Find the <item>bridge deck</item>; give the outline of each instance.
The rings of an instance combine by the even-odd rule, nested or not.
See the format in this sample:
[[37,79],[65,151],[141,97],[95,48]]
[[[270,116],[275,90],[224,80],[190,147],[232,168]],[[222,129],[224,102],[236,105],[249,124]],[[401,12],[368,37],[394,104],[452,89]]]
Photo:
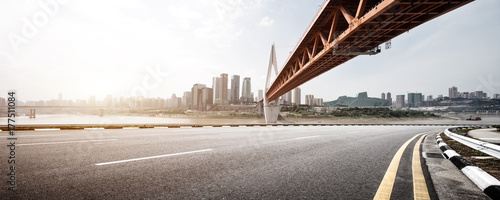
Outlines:
[[435,18],[473,1],[472,0],[367,0],[353,1],[327,0],[320,10],[271,86],[267,89],[266,94],[269,100],[275,100],[287,92],[323,73],[361,54],[373,49],[399,35]]

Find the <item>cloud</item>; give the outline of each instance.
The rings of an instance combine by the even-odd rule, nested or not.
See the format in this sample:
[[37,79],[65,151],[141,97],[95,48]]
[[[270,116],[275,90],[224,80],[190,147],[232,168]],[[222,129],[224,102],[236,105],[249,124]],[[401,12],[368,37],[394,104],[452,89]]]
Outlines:
[[268,27],[272,26],[272,25],[274,22],[275,21],[267,16],[265,16],[265,17],[261,19],[258,25],[261,27]]

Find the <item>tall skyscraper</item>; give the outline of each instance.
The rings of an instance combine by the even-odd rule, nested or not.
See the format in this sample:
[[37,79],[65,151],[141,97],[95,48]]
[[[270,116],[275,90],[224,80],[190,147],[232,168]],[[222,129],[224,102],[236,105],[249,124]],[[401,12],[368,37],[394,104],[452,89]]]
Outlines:
[[203,84],[194,84],[191,90],[192,99],[191,102],[191,109],[196,110],[205,110],[203,109],[202,108],[203,104],[202,99],[203,98],[202,93],[202,89],[207,87]]
[[187,91],[183,93],[182,102],[182,106],[185,107],[190,107],[191,105],[191,92]]
[[382,100],[386,100],[386,94],[385,93],[381,93],[381,98]]
[[223,72],[220,76],[221,81],[220,96],[221,101],[220,104],[224,104],[222,105],[228,104],[228,97],[227,99],[228,93],[228,74],[224,73]]
[[294,89],[293,92],[293,104],[296,105],[300,105],[301,103],[301,89],[298,87]]
[[487,99],[487,93],[486,93],[482,91],[476,91],[471,93],[473,94],[475,98],[480,99]]
[[201,93],[202,93],[201,106],[201,110],[204,111],[208,109],[208,106],[213,105],[213,90],[214,89],[205,87],[206,88],[202,88]]
[[404,108],[405,106],[405,95],[397,95],[396,98],[396,107],[399,108]]
[[422,95],[421,93],[408,93],[408,106],[411,107],[418,107],[422,105],[422,100],[423,102]]
[[454,98],[458,98],[459,97],[458,88],[454,86],[450,88],[449,89],[449,97],[450,99]]
[[314,104],[314,95],[305,95],[305,104],[308,105],[313,106]]
[[249,100],[247,99],[251,98],[251,79],[250,77],[246,77],[243,79],[242,88],[242,99],[246,102],[244,103],[249,103]]
[[168,100],[167,107],[172,107],[177,108],[175,107],[180,107],[181,100],[179,100],[181,99],[177,97],[175,93],[174,93],[170,96],[172,97]]
[[256,101],[261,101],[259,100],[263,99],[263,90],[258,90],[258,100]]
[[108,94],[104,100],[103,104],[105,105],[103,106],[112,106],[112,95]]
[[284,103],[287,105],[291,105],[292,103],[292,91],[287,92],[284,96]]
[[221,78],[219,77],[213,77],[212,84],[212,89],[214,93],[213,96],[213,103],[221,103],[221,96],[220,96],[222,85]]
[[233,75],[231,78],[231,100],[233,104],[239,104],[240,92],[240,76],[238,75]]
[[313,101],[313,105],[318,106],[322,106],[323,104],[323,99],[321,98],[314,98]]
[[388,106],[391,106],[392,104],[392,97],[390,92],[387,92],[387,99],[386,99],[388,102]]

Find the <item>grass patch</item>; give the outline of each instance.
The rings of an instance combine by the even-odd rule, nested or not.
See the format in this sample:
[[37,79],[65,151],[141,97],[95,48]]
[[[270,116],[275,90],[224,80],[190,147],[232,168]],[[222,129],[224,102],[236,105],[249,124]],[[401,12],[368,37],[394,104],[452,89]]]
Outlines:
[[[473,149],[454,140],[450,138],[443,133],[439,134],[443,140],[448,146],[454,150],[463,157],[471,162],[494,177],[500,180],[500,160],[496,159],[477,159],[474,157],[489,156],[489,155],[481,152],[477,150]],[[461,129],[464,130],[466,129]]]
[[494,125],[491,127],[498,129],[496,130],[500,132],[500,125]]
[[281,112],[289,112],[291,115],[303,117],[316,116],[331,118],[335,117],[354,118],[432,118],[438,118],[439,116],[431,113],[419,111],[409,110],[392,110],[388,108],[382,107],[375,107],[371,108],[365,107],[352,107],[336,108],[328,112],[317,112],[310,106],[302,105],[298,106],[294,105],[292,106],[285,106],[281,107]]
[[460,129],[455,132],[458,134],[463,134],[467,135],[469,131],[474,130],[474,128],[467,128],[465,129]]

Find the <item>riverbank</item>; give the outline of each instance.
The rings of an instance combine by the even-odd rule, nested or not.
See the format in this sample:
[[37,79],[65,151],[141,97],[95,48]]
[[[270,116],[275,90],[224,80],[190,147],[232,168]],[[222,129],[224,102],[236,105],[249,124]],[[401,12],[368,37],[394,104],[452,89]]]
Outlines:
[[[16,117],[16,124],[128,124],[190,124],[209,123],[213,124],[220,123],[265,123],[264,117],[260,115],[245,114],[243,115],[221,115],[196,113],[198,114],[154,115],[156,116],[140,115],[104,115],[102,118],[97,115],[37,115],[37,118],[31,119],[26,116]],[[387,118],[365,117],[318,117],[280,117],[277,123],[286,124],[300,123],[317,124],[325,123],[336,124],[455,124],[459,125],[464,124],[500,124],[500,116],[486,116],[480,121],[470,121],[440,117],[422,118]],[[0,116],[0,120],[8,121]]]

